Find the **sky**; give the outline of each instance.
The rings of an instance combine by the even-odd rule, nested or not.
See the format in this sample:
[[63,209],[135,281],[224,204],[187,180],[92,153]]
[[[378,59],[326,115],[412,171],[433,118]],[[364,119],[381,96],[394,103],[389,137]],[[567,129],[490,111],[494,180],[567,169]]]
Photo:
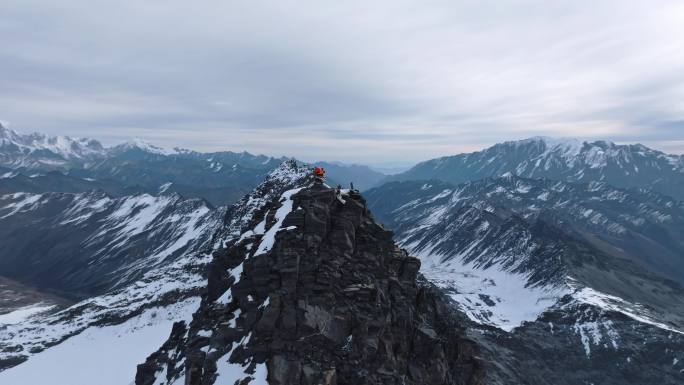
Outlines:
[[671,153],[684,153],[684,1],[516,1],[428,1],[380,0],[376,1],[150,0],[142,1],[58,0],[1,0],[0,15],[0,120],[16,131],[97,138],[107,145],[138,137],[168,148],[177,146],[202,151],[228,150],[291,156],[306,160],[335,160],[384,166],[399,166],[434,157],[472,151],[500,142],[538,135],[637,142]]

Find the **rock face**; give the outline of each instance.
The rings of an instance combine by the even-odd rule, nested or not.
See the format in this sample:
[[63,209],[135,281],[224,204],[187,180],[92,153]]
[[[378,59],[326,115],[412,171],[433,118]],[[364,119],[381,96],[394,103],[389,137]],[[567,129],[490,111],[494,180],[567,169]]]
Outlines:
[[136,385],[167,384],[234,384],[484,384],[484,370],[474,343],[465,337],[465,325],[437,289],[419,276],[420,262],[394,245],[391,233],[376,223],[367,209],[364,199],[355,191],[339,192],[316,183],[309,188],[289,190],[278,200],[266,205],[239,238],[216,252],[210,266],[207,291],[190,325],[176,324],[167,342],[138,367]]

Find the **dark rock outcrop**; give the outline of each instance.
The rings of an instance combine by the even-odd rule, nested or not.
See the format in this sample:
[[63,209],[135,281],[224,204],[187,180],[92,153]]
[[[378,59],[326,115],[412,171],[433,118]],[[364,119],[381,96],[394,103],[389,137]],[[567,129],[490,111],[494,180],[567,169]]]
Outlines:
[[366,207],[364,199],[356,192],[340,194],[319,184],[303,190],[286,192],[280,200],[265,206],[238,240],[215,253],[210,267],[207,292],[189,327],[178,323],[165,345],[137,368],[136,385],[162,384],[267,383],[273,385],[292,384],[484,384],[484,369],[477,356],[477,346],[465,336],[464,325],[438,290],[417,274],[421,263],[394,245],[391,233],[375,222]]

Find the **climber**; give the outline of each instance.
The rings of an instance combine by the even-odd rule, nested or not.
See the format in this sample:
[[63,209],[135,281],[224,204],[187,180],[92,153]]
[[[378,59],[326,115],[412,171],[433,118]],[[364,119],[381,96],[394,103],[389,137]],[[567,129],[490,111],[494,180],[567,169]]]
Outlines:
[[314,175],[316,179],[322,182],[325,180],[325,169],[321,167],[315,167],[314,170]]

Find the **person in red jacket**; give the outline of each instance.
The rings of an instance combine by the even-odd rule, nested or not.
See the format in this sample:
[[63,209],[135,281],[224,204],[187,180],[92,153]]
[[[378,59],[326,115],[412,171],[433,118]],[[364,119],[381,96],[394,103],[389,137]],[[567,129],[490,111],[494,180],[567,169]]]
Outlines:
[[325,177],[325,169],[321,167],[315,167],[314,170],[314,174],[315,178],[321,181],[321,182],[324,181]]

